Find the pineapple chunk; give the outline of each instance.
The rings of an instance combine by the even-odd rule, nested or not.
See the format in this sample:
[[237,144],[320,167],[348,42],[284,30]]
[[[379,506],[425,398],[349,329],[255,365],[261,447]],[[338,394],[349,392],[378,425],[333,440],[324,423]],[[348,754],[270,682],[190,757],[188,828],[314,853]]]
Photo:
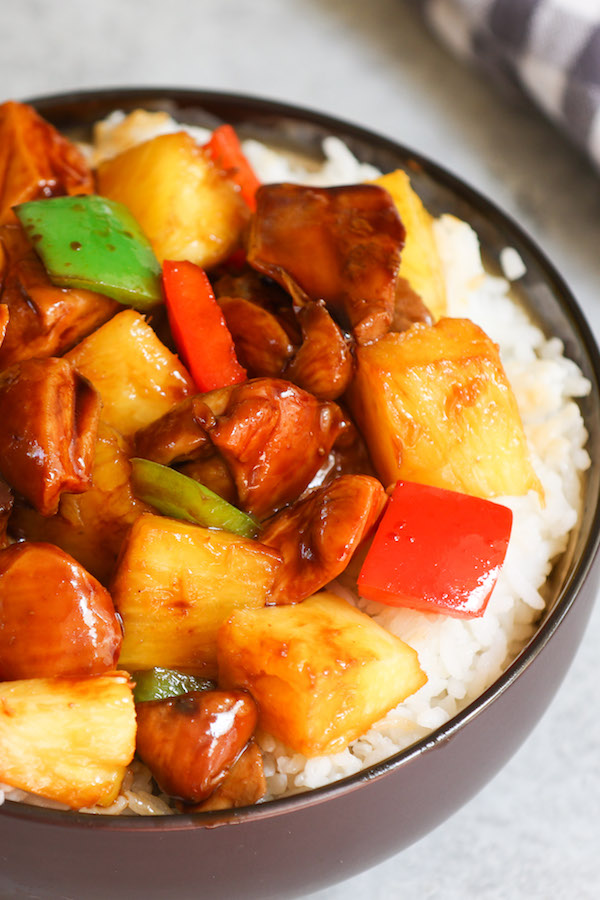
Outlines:
[[150,240],[158,259],[189,260],[207,268],[223,262],[239,244],[248,216],[248,210],[233,182],[216,167],[207,154],[188,133],[182,131],[158,136],[135,146],[101,163],[97,171],[98,193],[120,202],[129,208]]
[[446,293],[442,261],[439,254],[433,228],[433,219],[412,187],[407,173],[402,170],[397,170],[375,179],[374,183],[384,188],[391,194],[406,231],[405,244],[402,253],[399,277],[406,279],[413,290],[420,296],[435,320],[446,312]]
[[149,506],[134,496],[131,486],[131,465],[129,461],[131,450],[128,441],[106,423],[100,422],[92,472],[92,486],[82,494],[62,494],[59,504],[58,513],[51,517],[43,517],[29,506],[20,502],[16,504],[10,521],[12,534],[18,538],[35,541],[48,541],[57,545],[70,554],[103,584],[107,584],[113,573],[122,543],[133,521],[143,512],[151,510]]
[[219,681],[222,686],[246,688],[259,704],[259,727],[282,741],[294,751],[309,756],[338,752],[426,682],[415,651],[346,601],[324,590],[297,605],[237,610],[219,630],[218,640]]
[[129,309],[118,314],[82,341],[65,356],[99,391],[103,404],[102,419],[127,436],[163,415],[174,405],[196,391],[190,376],[175,355],[164,346],[139,312]]
[[123,620],[124,637],[119,665],[131,671],[159,666],[190,669],[210,677],[216,676],[216,642],[218,626],[238,607],[262,607],[267,600],[281,559],[278,553],[255,541],[239,537],[231,533],[203,527],[151,514],[144,514],[136,520],[125,544],[112,587],[113,601]]
[[132,686],[126,673],[115,672],[104,675],[81,678],[43,678],[0,683],[0,782],[61,802],[75,809],[97,805],[110,805],[118,795],[125,771],[134,756],[136,727]]
[[478,326],[465,319],[442,318],[433,326],[415,325],[402,334],[391,333],[372,345],[357,348],[357,371],[348,396],[351,409],[363,433],[375,468],[384,485],[392,485],[399,479],[418,482],[487,498],[508,495],[522,495],[533,489],[543,498],[543,490],[533,467],[515,398],[504,371],[497,347]]

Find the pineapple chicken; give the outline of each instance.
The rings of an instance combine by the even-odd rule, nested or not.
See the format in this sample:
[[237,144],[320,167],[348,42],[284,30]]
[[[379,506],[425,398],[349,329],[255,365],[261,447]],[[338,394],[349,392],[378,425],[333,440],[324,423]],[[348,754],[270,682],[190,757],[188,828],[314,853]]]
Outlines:
[[190,669],[209,677],[216,675],[216,637],[219,626],[237,607],[262,607],[266,603],[281,558],[277,552],[255,541],[239,537],[229,532],[211,529],[151,514],[144,514],[134,522],[123,549],[111,590],[115,605],[123,620],[124,638],[119,665],[131,671],[159,666]]
[[519,495],[535,489],[543,497],[543,490],[533,468],[515,398],[502,366],[497,347],[478,326],[465,319],[442,318],[434,326],[414,325],[407,332],[387,334],[381,341],[357,349],[357,371],[348,393],[349,405],[364,436],[377,473],[386,487],[400,479],[418,482],[487,498],[505,495]]
[[[255,728],[271,734],[293,752],[312,757],[341,751],[427,681],[414,649],[325,586],[355,568],[387,503],[385,488],[403,479],[486,497],[543,490],[533,469],[516,404],[495,344],[468,320],[446,318],[445,281],[432,221],[405,172],[396,171],[369,184],[324,188],[285,184],[260,186],[253,218],[231,171],[226,173],[186,131],[170,131],[138,144],[137,129],[149,126],[146,112],[127,117],[118,138],[128,146],[104,145],[94,174],[76,148],[27,106],[0,104],[0,472],[0,601],[0,781],[77,809],[113,803],[135,751],[182,810],[218,809],[258,802],[267,788]],[[207,269],[248,380],[199,394],[190,373],[169,348],[182,339],[163,307],[152,307],[152,320],[96,292],[55,287],[10,206],[53,194],[87,194],[94,191],[129,208],[161,262],[186,260]],[[256,519],[257,540],[174,518],[184,507],[158,507],[157,497],[175,472],[162,468],[158,495],[139,494],[166,513],[162,516],[133,493],[132,469],[149,460],[184,471]],[[157,666],[215,680],[209,689],[134,701],[133,682]],[[227,260],[246,244],[248,264],[233,276]],[[157,264],[155,302],[162,298]]]
[[218,631],[219,684],[225,688],[241,688],[249,690],[259,705],[259,727],[282,741],[294,751],[311,757],[340,751],[403,700],[426,682],[415,651],[344,600],[325,590],[296,605],[236,610]]
[[159,136],[132,147],[102,162],[97,169],[97,185],[99,193],[128,207],[150,240],[159,261],[185,259],[207,268],[222,262],[239,246],[248,215],[247,207],[232,181],[223,174],[211,160],[207,152],[185,131]]
[[82,341],[65,356],[99,391],[103,404],[102,419],[126,437],[163,415],[176,403],[195,392],[189,374],[174,354],[164,346],[139,312],[129,309],[121,312]]
[[132,687],[127,673],[114,672],[102,675],[76,678],[62,677],[19,680],[0,683],[0,782],[34,793],[76,809],[98,805],[109,806],[118,794],[126,769],[134,755],[136,726]]

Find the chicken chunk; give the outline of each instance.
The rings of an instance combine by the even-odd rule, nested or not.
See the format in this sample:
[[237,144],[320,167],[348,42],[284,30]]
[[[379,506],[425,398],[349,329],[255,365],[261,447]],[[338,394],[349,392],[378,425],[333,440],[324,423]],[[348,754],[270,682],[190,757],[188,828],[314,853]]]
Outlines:
[[250,378],[266,376],[275,377],[281,375],[286,365],[293,355],[295,348],[283,326],[274,314],[267,309],[242,297],[224,297],[219,299],[219,305],[233,339],[238,360],[247,371]]
[[62,492],[78,493],[86,490],[90,485],[101,400],[94,388],[64,359],[26,360],[5,371],[0,378],[0,469],[10,485],[21,494],[45,517],[57,511]]
[[58,195],[91,193],[93,189],[93,177],[83,156],[77,147],[40,116],[30,105],[9,101],[0,105],[0,222],[15,222],[12,206],[26,201]]
[[107,590],[67,553],[50,543],[18,542],[0,552],[0,680],[62,676],[80,676],[101,674],[115,667],[121,644],[122,632],[110,595]]
[[192,460],[209,454],[213,449],[207,434],[207,426],[214,423],[214,417],[208,407],[199,396],[193,396],[179,402],[163,416],[138,431],[134,437],[135,455],[164,465]]
[[375,478],[361,475],[348,475],[337,478],[330,484],[312,492],[302,500],[276,514],[267,524],[260,541],[278,551],[284,560],[278,572],[268,603],[279,605],[297,603],[319,590],[343,571],[362,540],[376,523],[387,500],[383,487]]
[[107,585],[110,581],[121,546],[135,519],[151,507],[135,497],[132,490],[130,458],[132,454],[131,444],[114,429],[100,421],[94,452],[91,487],[81,494],[65,493],[61,496],[57,514],[49,517],[42,516],[26,503],[17,501],[10,519],[10,529],[15,538],[36,541],[49,541],[59,546],[76,559],[103,584]]
[[229,770],[243,750],[254,732],[258,716],[256,705],[249,693],[240,691],[194,691],[165,699],[148,701],[137,704],[137,752],[152,772],[159,786],[168,794],[190,803],[197,803],[207,798],[225,779]]
[[120,308],[117,302],[101,294],[87,290],[59,288],[52,284],[41,261],[18,225],[0,225],[0,247],[4,260],[4,275],[1,280],[0,301],[6,311],[5,335],[0,348],[0,370],[28,358],[61,355],[110,318]]
[[317,188],[288,184],[264,185],[257,192],[257,211],[251,223],[248,246],[248,262],[259,271],[271,277],[291,293],[297,305],[305,305],[308,300],[324,300],[333,317],[344,330],[352,330],[359,345],[368,343],[388,332],[393,317],[395,288],[405,236],[405,230],[390,194],[381,187],[371,184],[326,188]]
[[209,433],[212,441],[224,457],[233,475],[242,508],[260,520],[297,498],[315,475],[345,426],[344,416],[337,404],[318,401],[314,396],[284,379],[253,379],[236,387],[231,391],[226,409]]
[[285,370],[285,376],[321,400],[334,400],[341,396],[348,386],[352,377],[354,367],[350,344],[332,318],[322,301],[312,301],[299,311],[298,318],[303,334],[303,342]]

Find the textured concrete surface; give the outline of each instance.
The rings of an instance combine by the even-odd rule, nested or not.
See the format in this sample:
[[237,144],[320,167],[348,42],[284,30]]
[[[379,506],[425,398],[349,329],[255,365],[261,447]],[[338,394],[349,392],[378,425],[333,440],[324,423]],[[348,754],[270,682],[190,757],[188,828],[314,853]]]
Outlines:
[[[2,0],[0,7],[0,92],[4,100],[77,88],[119,85],[199,87],[238,91],[293,102],[345,117],[415,147],[473,184],[528,229],[564,275],[600,336],[600,177],[557,131],[529,106],[501,96],[440,49],[401,0],[151,0],[97,0],[92,5],[71,0]],[[600,879],[600,731],[597,687],[600,611],[598,607],[578,656],[555,702],[526,744],[489,786],[436,832],[391,860],[345,883],[312,895],[313,900],[386,900],[400,896],[405,900],[547,900],[586,900],[597,896]]]

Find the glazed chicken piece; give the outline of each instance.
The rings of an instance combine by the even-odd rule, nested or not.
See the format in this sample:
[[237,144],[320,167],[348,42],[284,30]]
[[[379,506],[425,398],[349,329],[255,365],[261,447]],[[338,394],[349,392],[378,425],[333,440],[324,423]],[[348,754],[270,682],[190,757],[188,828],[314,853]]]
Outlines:
[[133,455],[168,466],[172,465],[184,474],[199,482],[234,505],[238,503],[236,487],[228,466],[211,441],[208,432],[209,427],[216,424],[215,415],[205,399],[217,410],[224,409],[229,388],[187,398],[173,406],[171,410],[154,422],[138,431],[134,437],[134,450]]
[[5,334],[0,347],[0,370],[28,358],[61,355],[111,317],[119,307],[118,303],[100,294],[86,290],[58,288],[52,284],[41,261],[18,225],[0,225],[0,245],[4,276],[0,264],[0,309],[4,310]]
[[77,147],[62,135],[49,123],[40,117],[31,106],[8,100],[0,106],[0,223],[16,221],[11,207],[22,202],[65,194],[88,194],[94,192],[93,177],[83,156]]
[[349,343],[333,320],[323,301],[312,301],[298,311],[298,320],[302,330],[303,342],[285,370],[285,376],[295,383],[321,400],[335,400],[343,394],[351,380],[354,367],[352,355]]
[[367,475],[375,477],[375,473],[363,438],[353,422],[342,407],[344,418],[344,428],[329,454],[324,459],[320,468],[315,475],[300,499],[307,493],[317,487],[321,487],[328,484],[341,475]]
[[[168,413],[136,433],[132,454],[165,465],[172,465],[184,474],[198,481],[234,505],[240,505],[234,474],[237,465],[229,466],[227,454],[222,455],[211,437],[228,410],[234,385],[189,398],[175,405]],[[338,435],[329,451],[318,455],[316,472],[301,487],[298,496],[306,490],[323,485],[341,474],[373,474],[365,445],[351,420],[341,409],[337,409],[340,418]],[[301,397],[304,393],[295,388],[296,393]],[[244,427],[240,419],[240,429]]]
[[224,779],[213,792],[208,799],[194,806],[182,806],[182,812],[204,812],[212,810],[222,810],[252,805],[258,802],[266,793],[267,785],[264,772],[262,754],[257,744],[252,739],[243,752],[228,771]]
[[301,342],[301,332],[295,317],[292,298],[289,293],[273,280],[260,274],[257,270],[247,266],[238,274],[223,274],[216,276],[213,281],[213,288],[218,301],[228,297],[245,299],[273,314],[280,323],[292,344],[298,346]]
[[219,303],[235,345],[237,358],[246,370],[249,377],[285,377],[322,400],[334,400],[344,392],[352,376],[353,364],[349,343],[330,315],[323,301],[311,301],[297,312],[296,320],[301,336],[294,344],[282,322],[275,313],[253,301],[239,297],[220,297]]
[[254,732],[258,716],[256,705],[249,693],[241,691],[193,691],[166,699],[145,701],[136,705],[137,721],[137,752],[165,793],[193,804],[206,799],[225,779],[229,770],[244,749]]
[[[5,304],[0,304],[0,348],[5,338],[9,322],[10,315],[8,306]],[[2,261],[0,258],[0,286],[2,282],[1,269]],[[1,254],[1,242],[0,244],[0,256]]]
[[8,524],[14,504],[14,498],[10,487],[0,475],[0,549],[9,545],[11,541],[7,533]]
[[42,516],[28,504],[17,498],[10,520],[11,535],[20,540],[47,541],[56,544],[76,559],[105,586],[110,583],[122,545],[134,521],[144,512],[150,511],[150,507],[134,495],[131,483],[131,443],[113,428],[100,420],[95,444],[92,471],[92,485],[81,494],[62,493],[57,514],[49,517]]
[[18,542],[0,552],[0,681],[4,680],[70,676],[98,675],[115,668],[121,644],[122,632],[110,595],[106,589],[69,555],[54,545],[46,543]]
[[294,353],[295,348],[282,324],[271,311],[243,297],[223,297],[218,300],[227,325],[232,336],[238,361],[246,369],[249,378],[258,377],[273,377],[280,376]]
[[251,265],[283,286],[293,297],[296,305],[303,306],[310,300],[324,300],[333,317],[344,330],[352,331],[359,345],[377,340],[389,330],[394,312],[395,289],[405,235],[405,231],[391,196],[385,189],[369,184],[327,188],[316,188],[289,184],[263,185],[257,192],[257,210],[250,227],[247,258]]
[[56,513],[61,493],[83,493],[90,485],[101,400],[94,388],[64,359],[48,358],[25,360],[3,372],[0,378],[0,469],[8,483],[21,494],[45,517]]
[[284,560],[279,569],[268,601],[269,605],[283,605],[297,603],[319,590],[344,571],[353,554],[378,520],[387,500],[383,486],[374,478],[362,475],[347,475],[338,478],[328,485],[313,491],[300,501],[276,514],[267,524],[260,538],[261,542],[278,551]]
[[262,378],[237,385],[231,390],[226,408],[209,432],[212,441],[227,462],[236,484],[240,506],[260,521],[298,497],[311,481],[345,427],[345,419],[340,408],[334,403],[318,401],[314,396],[285,380]]
[[418,293],[415,292],[406,278],[399,276],[397,281],[396,290],[394,314],[390,331],[399,332],[406,330],[416,323],[433,325],[433,316]]
[[215,423],[214,417],[210,409],[199,395],[186,398],[178,403],[168,412],[158,419],[136,432],[134,439],[135,455],[164,465],[196,459],[214,452],[207,433],[208,426]]

